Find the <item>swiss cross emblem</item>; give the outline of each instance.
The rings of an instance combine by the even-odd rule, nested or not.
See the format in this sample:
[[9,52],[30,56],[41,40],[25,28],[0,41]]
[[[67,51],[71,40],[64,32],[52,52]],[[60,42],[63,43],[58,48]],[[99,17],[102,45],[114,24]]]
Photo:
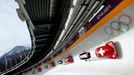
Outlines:
[[105,50],[104,51],[101,47],[100,50],[97,52],[102,56],[104,56]]

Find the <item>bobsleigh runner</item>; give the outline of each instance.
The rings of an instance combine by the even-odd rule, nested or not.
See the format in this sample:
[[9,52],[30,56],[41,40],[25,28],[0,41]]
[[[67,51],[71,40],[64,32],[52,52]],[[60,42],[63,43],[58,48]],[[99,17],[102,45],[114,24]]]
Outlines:
[[79,58],[82,60],[87,60],[85,61],[90,60],[88,61],[92,60],[105,59],[116,59],[118,55],[115,45],[116,44],[112,41],[110,41],[108,42],[104,45],[97,48],[88,52],[85,51],[79,55]]

